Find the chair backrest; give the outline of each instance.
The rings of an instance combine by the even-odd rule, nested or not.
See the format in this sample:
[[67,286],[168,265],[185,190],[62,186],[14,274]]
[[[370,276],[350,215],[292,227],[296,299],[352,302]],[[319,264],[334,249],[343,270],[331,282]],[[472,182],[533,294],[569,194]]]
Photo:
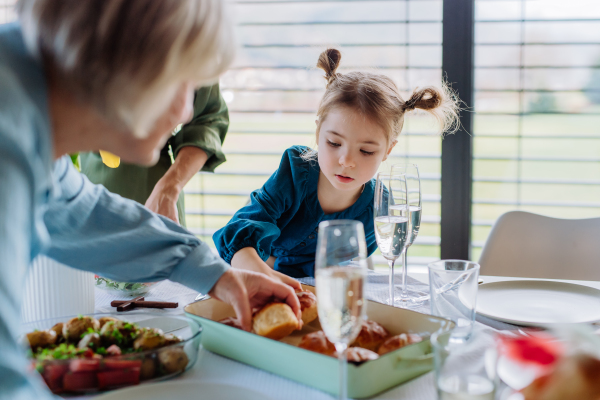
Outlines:
[[558,219],[521,211],[512,211],[504,214],[496,221],[486,242],[479,261],[482,275],[581,280],[600,280],[600,218],[582,219]]

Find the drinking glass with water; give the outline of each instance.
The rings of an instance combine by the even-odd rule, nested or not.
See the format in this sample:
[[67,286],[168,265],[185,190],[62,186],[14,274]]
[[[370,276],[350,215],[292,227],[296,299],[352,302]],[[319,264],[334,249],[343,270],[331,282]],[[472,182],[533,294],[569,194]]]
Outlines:
[[[409,234],[409,226],[407,216],[401,215],[395,215],[393,207],[407,207],[406,198],[399,195],[405,192],[405,181],[403,175],[395,175],[383,173],[378,173],[377,175],[374,199],[374,220],[376,240],[380,251],[384,258],[388,261],[389,268],[389,304],[394,306],[394,266],[396,261],[405,250]],[[398,195],[395,196],[396,191]]]
[[414,242],[419,233],[421,221],[422,207],[421,185],[419,171],[417,164],[394,164],[391,168],[391,174],[403,176],[404,183],[394,190],[394,203],[390,207],[392,215],[405,217],[407,220],[407,228],[408,232],[404,250],[401,255],[403,264],[401,291],[398,299],[400,307],[407,308],[414,308],[429,298],[426,293],[414,290],[408,288],[407,283],[408,270],[407,255],[408,249]]
[[327,337],[335,346],[339,361],[339,374],[340,380],[339,399],[347,399],[347,366],[346,351],[350,343],[354,341],[360,330],[366,315],[365,284],[367,275],[367,249],[363,224],[359,221],[341,220],[332,220],[319,223],[319,230],[315,264],[316,288],[319,320],[324,332]]

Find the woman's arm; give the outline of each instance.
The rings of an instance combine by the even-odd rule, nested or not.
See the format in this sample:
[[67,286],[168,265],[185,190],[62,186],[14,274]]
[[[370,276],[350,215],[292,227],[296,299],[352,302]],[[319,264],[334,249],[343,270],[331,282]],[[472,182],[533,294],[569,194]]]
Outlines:
[[88,179],[76,171],[68,158],[64,157],[55,163],[54,175],[57,179],[61,196],[50,203],[44,218],[52,243],[47,255],[65,264],[77,268],[92,271],[111,279],[134,282],[155,281],[168,278],[204,293],[208,292],[229,266],[213,253],[209,247],[187,231],[168,219],[153,213],[138,203],[108,192],[103,186],[91,184]]
[[54,163],[60,196],[50,204],[44,219],[52,240],[48,255],[53,258],[72,267],[92,271],[112,279],[133,282],[155,281],[167,278],[204,293],[209,293],[233,306],[245,329],[250,329],[251,307],[263,305],[274,298],[287,302],[298,316],[300,311],[298,302],[290,288],[267,277],[229,268],[228,264],[215,255],[209,247],[183,228],[166,218],[149,211],[138,203],[108,192],[103,186],[93,184],[74,169],[67,156]]
[[[19,104],[15,97],[3,96],[0,90],[0,108],[6,111],[0,118],[0,305],[0,399],[26,399],[49,400],[51,396],[39,379],[33,379],[23,349],[16,340],[21,322],[20,307],[22,300],[24,285],[32,255],[38,250],[39,241],[47,237],[41,218],[41,214],[34,205],[34,196],[39,193],[41,181],[46,177],[39,173],[44,163],[35,152],[36,144],[32,142],[26,143],[33,135],[27,136],[24,131],[34,128],[14,121],[23,119],[23,113],[12,105]],[[0,82],[12,82],[15,78],[4,76],[0,68]]]
[[227,106],[220,93],[219,84],[209,87],[205,87],[196,91],[194,102],[194,116],[191,121],[184,125],[171,141],[175,158],[174,162],[166,173],[157,183],[145,204],[149,209],[167,217],[174,221],[179,223],[177,209],[177,201],[182,190],[192,177],[200,170],[211,171],[226,160],[221,147],[226,135],[229,124],[229,119]]

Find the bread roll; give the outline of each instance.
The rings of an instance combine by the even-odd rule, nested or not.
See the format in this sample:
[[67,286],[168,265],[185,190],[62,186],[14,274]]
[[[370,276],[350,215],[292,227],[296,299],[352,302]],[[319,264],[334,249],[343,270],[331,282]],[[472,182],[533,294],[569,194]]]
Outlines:
[[296,293],[300,303],[302,315],[302,319],[304,324],[308,324],[316,319],[318,315],[317,306],[317,301],[316,297],[313,292],[307,291],[301,291]]
[[299,327],[299,322],[289,305],[282,303],[271,303],[266,306],[256,313],[253,319],[253,330],[256,334],[273,339],[278,340],[288,335]]
[[301,348],[329,356],[337,357],[335,346],[328,340],[324,332],[321,330],[304,335],[299,346]]
[[363,323],[360,331],[355,341],[350,346],[361,347],[372,351],[376,351],[383,342],[389,335],[389,332],[379,324],[374,321],[367,320],[362,322]]
[[347,358],[348,362],[356,362],[358,363],[376,359],[380,356],[378,354],[370,350],[364,348],[358,347],[350,347],[347,351]]
[[411,344],[417,343],[422,341],[422,339],[419,335],[415,334],[410,334],[403,333],[399,335],[393,336],[385,340],[380,346],[378,350],[378,354],[382,355]]

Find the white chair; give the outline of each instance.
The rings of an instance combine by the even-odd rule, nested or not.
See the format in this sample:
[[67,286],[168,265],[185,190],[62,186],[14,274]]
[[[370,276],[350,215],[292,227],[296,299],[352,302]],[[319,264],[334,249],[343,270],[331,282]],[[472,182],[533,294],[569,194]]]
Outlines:
[[558,219],[521,211],[512,211],[504,214],[496,221],[485,244],[479,261],[482,275],[558,279],[585,280],[600,280],[600,218],[580,219]]

